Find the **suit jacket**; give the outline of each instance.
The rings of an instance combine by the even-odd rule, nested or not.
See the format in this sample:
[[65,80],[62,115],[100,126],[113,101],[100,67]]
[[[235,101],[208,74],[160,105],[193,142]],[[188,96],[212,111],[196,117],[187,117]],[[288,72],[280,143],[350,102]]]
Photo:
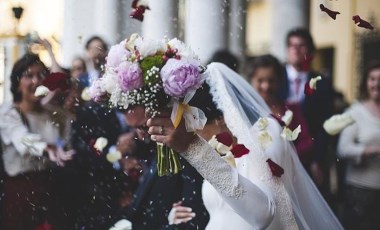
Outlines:
[[[327,153],[328,143],[329,138],[328,134],[324,131],[323,126],[323,122],[329,118],[333,113],[333,88],[330,80],[326,78],[321,78],[323,79],[317,82],[317,88],[313,95],[309,96],[305,95],[304,99],[301,103],[301,107],[306,121],[309,127],[310,133],[314,140],[313,160],[323,163],[325,157]],[[284,101],[288,98],[290,90],[290,85],[286,69],[285,68],[284,73],[283,82],[281,92],[281,96]],[[315,72],[311,71],[307,73],[308,82],[312,78],[321,75]]]
[[94,102],[90,102],[83,106],[78,107],[77,118],[72,127],[72,143],[76,153],[73,160],[63,169],[71,171],[70,181],[72,197],[75,209],[76,226],[71,229],[106,229],[112,223],[112,218],[117,212],[119,208],[119,198],[123,191],[125,183],[128,183],[129,178],[122,171],[118,171],[113,168],[112,164],[107,161],[104,154],[97,153],[91,146],[91,142],[100,137],[106,137],[109,143],[103,152],[106,153],[109,146],[115,145],[120,134],[121,130],[119,121],[114,110],[110,110],[107,106],[101,105]]
[[[131,204],[127,210],[123,210],[120,219],[123,218],[130,220],[133,224],[133,230],[145,229],[147,230],[166,229],[204,229],[208,222],[209,216],[207,211],[203,203],[201,190],[203,179],[199,173],[188,163],[184,159],[180,158],[181,163],[184,168],[177,174],[168,176],[159,177],[157,173],[157,167],[155,158],[156,154],[152,153],[153,158],[151,162],[149,172],[145,175],[143,180],[135,193]],[[191,207],[196,216],[194,219],[185,224],[177,225],[168,225],[168,215],[172,207],[172,204],[181,200],[184,206]]]

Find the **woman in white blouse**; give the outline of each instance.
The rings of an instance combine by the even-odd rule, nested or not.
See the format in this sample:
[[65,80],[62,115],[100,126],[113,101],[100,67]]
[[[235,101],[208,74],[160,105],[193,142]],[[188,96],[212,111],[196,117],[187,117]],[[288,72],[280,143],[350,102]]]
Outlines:
[[30,54],[26,54],[19,60],[14,65],[11,75],[11,89],[13,96],[13,104],[3,104],[0,109],[0,132],[2,148],[2,158],[6,175],[4,182],[4,191],[2,217],[4,224],[3,229],[34,229],[39,225],[46,223],[48,215],[52,215],[52,210],[49,203],[51,199],[49,184],[49,169],[55,165],[63,165],[64,161],[71,159],[72,152],[67,152],[63,151],[58,142],[60,138],[58,128],[52,121],[52,114],[43,108],[40,103],[40,99],[34,95],[36,89],[42,82],[49,72],[46,66],[42,63],[37,55]]
[[[175,130],[170,119],[170,114],[161,113],[158,117],[149,119],[147,123],[151,139],[169,146],[182,155],[205,179],[202,191],[202,196],[206,207],[210,215],[210,221],[206,229],[237,229],[242,230],[265,229],[343,229],[323,199],[303,168],[292,145],[280,137],[281,127],[275,120],[270,118],[270,111],[263,100],[242,77],[221,63],[213,63],[208,65],[205,73],[206,83],[203,88],[198,90],[189,104],[203,110],[208,120],[206,127],[195,135],[187,132],[183,121]],[[205,141],[222,132],[228,132],[234,136],[234,142],[245,145],[249,153],[239,158],[235,158],[236,168],[230,165]],[[183,208],[175,215],[175,219],[186,222],[197,214]],[[283,168],[283,174],[277,169],[268,163],[269,158]],[[175,204],[177,211],[181,204]]]
[[343,130],[340,136],[338,146],[338,152],[340,157],[348,160],[348,165],[346,177],[346,183],[345,212],[345,222],[347,229],[380,229],[380,222],[379,218],[380,208],[380,61],[374,61],[368,67],[360,83],[359,96],[360,100],[352,105],[347,112],[355,122]]

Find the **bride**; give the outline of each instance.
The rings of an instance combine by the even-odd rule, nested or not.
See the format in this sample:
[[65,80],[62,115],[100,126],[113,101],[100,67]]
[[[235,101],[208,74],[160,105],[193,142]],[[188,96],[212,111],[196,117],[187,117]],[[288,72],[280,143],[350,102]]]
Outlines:
[[[184,122],[175,130],[172,124],[169,114],[149,119],[147,123],[152,140],[163,143],[180,153],[205,179],[202,194],[205,205],[210,215],[210,220],[206,229],[237,229],[241,230],[256,229],[342,229],[342,227],[308,176],[298,159],[293,146],[283,139],[280,135],[282,128],[275,120],[270,118],[270,110],[260,97],[242,77],[221,63],[213,63],[207,66],[206,81],[203,88],[198,90],[189,104],[199,108],[205,112],[208,122],[203,130],[195,134],[186,132]],[[229,132],[234,138],[234,143],[243,144],[250,152],[239,158],[235,158],[236,168],[227,163],[207,142],[212,136],[224,132]],[[188,221],[196,214],[181,206],[179,201],[174,207],[169,218],[171,223],[179,223]],[[274,175],[267,163],[268,159],[282,167],[285,172],[281,175]]]

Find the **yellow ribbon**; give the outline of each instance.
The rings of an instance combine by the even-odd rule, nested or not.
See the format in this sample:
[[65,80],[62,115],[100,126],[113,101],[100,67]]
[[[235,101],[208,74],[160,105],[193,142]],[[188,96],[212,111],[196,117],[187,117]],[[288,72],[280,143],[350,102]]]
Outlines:
[[184,112],[187,106],[189,105],[181,103],[180,103],[179,102],[178,107],[175,119],[173,123],[175,130],[179,125],[181,120]]

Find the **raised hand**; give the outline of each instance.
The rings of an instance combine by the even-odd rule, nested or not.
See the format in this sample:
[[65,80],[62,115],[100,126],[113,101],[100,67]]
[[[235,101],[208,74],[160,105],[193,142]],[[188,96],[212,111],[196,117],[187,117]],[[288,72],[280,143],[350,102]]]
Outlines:
[[183,118],[179,126],[175,129],[171,120],[170,116],[170,112],[166,111],[165,112],[161,112],[159,116],[151,118],[147,121],[147,125],[149,128],[148,132],[151,134],[151,138],[152,140],[163,144],[171,148],[177,152],[182,152],[186,151],[188,147],[194,140],[197,136],[193,133],[187,132]]

